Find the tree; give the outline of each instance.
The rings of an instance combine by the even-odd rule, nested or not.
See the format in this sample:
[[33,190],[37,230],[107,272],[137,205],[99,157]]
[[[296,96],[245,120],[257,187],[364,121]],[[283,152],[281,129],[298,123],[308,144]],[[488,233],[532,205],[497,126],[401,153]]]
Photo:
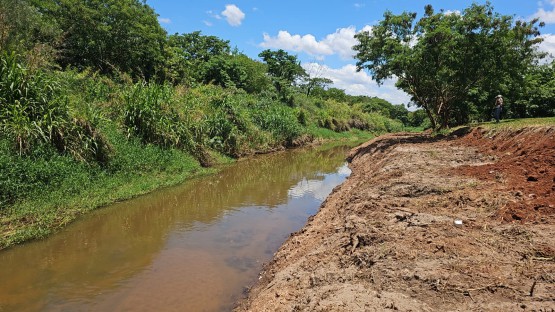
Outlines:
[[61,32],[55,23],[42,17],[36,9],[29,1],[23,0],[0,0],[0,53],[15,51],[19,54],[27,55],[27,66],[32,69],[40,67],[46,63],[50,63],[55,53],[52,48],[52,44],[59,36]]
[[389,118],[391,114],[391,110],[393,109],[393,105],[386,100],[376,97],[366,97],[365,100],[360,103],[361,108],[363,112],[370,113],[378,113]]
[[33,0],[36,6],[42,15],[56,21],[63,34],[57,47],[59,51],[59,63],[64,67],[72,66],[81,69],[89,67],[104,73],[112,73],[116,71],[121,71],[136,77],[149,79],[155,76],[161,71],[164,60],[164,46],[166,39],[166,33],[158,23],[157,16],[153,9],[146,4],[144,0]]
[[407,120],[408,118],[408,124],[409,126],[418,127],[423,125],[427,117],[426,113],[423,109],[419,109],[408,113]]
[[347,101],[349,97],[345,92],[343,89],[336,88],[332,87],[333,88],[329,88],[323,92],[323,98],[326,99],[332,99],[338,102],[347,102]]
[[405,126],[409,124],[409,121],[408,116],[409,112],[407,108],[402,104],[398,104],[396,105],[392,105],[389,112],[390,113],[389,118],[394,119],[396,119],[402,122]]
[[231,55],[223,55],[214,57],[207,62],[204,66],[204,70],[202,75],[204,83],[211,83],[219,85],[226,88],[235,88],[242,89],[249,93],[259,93],[271,85],[270,81],[266,75],[266,66],[262,63],[251,59],[247,56],[243,54],[233,54]]
[[310,77],[306,79],[306,82],[303,87],[305,88],[307,97],[311,95],[311,91],[312,92],[317,89],[320,90],[325,90],[327,86],[328,86],[334,83],[331,79],[320,77],[314,77],[312,78]]
[[516,98],[516,102],[525,106],[525,111],[526,117],[540,117],[555,116],[555,60],[550,64],[545,64],[532,68],[525,77],[525,82],[523,86],[525,90],[520,98]]
[[289,54],[285,50],[272,51],[267,49],[261,52],[258,56],[262,58],[267,65],[269,75],[273,78],[273,82],[276,89],[282,96],[287,88],[295,84],[296,81],[303,77],[307,76],[305,70],[301,67],[300,63],[297,59],[297,57]]
[[223,40],[215,36],[208,36],[202,35],[200,31],[196,31],[188,34],[173,34],[168,37],[168,58],[167,67],[169,71],[168,76],[176,83],[180,83],[184,82],[188,84],[199,83],[206,80],[202,73],[206,70],[204,67],[212,58],[229,56],[231,52],[229,41]]
[[[382,83],[385,79],[397,77],[396,86],[410,95],[414,103],[425,110],[434,129],[449,127],[450,122],[455,124],[467,119],[468,113],[460,106],[465,104],[472,89],[487,90],[500,93],[509,80],[517,81],[540,55],[537,51],[537,45],[540,41],[538,26],[544,26],[536,18],[530,22],[513,21],[513,17],[497,14],[489,2],[484,5],[473,4],[461,14],[434,13],[432,6],[426,6],[424,16],[416,22],[416,13],[403,13],[398,16],[386,11],[383,20],[373,27],[371,32],[367,31],[355,34],[358,44],[353,47],[356,52],[357,70],[367,69],[378,83]],[[462,114],[458,121],[452,122],[453,111]]]

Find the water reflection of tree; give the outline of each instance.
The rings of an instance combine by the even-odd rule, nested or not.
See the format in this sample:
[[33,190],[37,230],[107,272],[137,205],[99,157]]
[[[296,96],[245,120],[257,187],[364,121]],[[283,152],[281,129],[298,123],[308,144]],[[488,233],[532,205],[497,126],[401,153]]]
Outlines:
[[177,198],[189,202],[202,202],[200,209],[204,210],[205,217],[198,221],[208,222],[222,209],[231,208],[245,205],[274,207],[285,202],[288,195],[288,190],[303,179],[314,180],[320,180],[327,174],[335,172],[343,163],[347,152],[347,148],[333,148],[335,149],[320,150],[316,149],[281,153],[277,155],[262,156],[252,160],[240,162],[227,170],[208,180],[198,181],[195,191],[184,189]]

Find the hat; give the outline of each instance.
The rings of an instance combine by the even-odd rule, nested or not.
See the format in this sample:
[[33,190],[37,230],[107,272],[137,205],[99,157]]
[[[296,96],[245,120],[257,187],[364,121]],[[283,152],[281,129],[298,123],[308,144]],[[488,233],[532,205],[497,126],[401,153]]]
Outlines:
[[502,95],[497,95],[496,98],[502,98]]

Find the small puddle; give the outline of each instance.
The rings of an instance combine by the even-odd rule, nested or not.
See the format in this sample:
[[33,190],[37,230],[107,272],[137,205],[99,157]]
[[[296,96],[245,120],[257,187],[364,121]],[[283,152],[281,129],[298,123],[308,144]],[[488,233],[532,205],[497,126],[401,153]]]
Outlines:
[[315,214],[328,194],[350,174],[344,160],[350,147],[320,148],[288,151],[241,161],[225,169],[219,174],[195,180],[104,208],[94,212],[47,239],[22,245],[0,252],[0,311],[229,311],[247,287],[256,280],[264,262],[268,262],[290,233],[297,231],[305,224],[308,217]]

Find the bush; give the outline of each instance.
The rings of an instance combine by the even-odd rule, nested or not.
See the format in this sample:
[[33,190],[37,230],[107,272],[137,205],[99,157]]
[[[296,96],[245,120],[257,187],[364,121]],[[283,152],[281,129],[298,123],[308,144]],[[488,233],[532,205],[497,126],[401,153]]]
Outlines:
[[60,189],[64,184],[68,194],[75,194],[77,188],[83,188],[90,179],[88,175],[88,166],[74,161],[71,157],[61,155],[50,145],[41,145],[35,148],[24,157],[13,154],[9,152],[9,142],[6,140],[0,140],[0,172],[2,176],[0,180],[0,207],[4,207],[20,199],[45,196],[44,194]]

